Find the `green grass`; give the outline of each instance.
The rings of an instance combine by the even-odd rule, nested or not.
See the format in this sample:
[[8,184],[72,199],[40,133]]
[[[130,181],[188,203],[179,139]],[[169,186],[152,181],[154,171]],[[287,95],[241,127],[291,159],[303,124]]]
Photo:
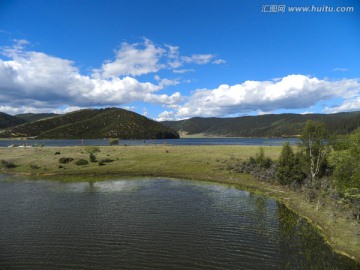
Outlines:
[[[79,166],[75,164],[76,160],[83,159],[89,160],[89,156],[84,147],[53,147],[31,148],[0,148],[0,160],[14,163],[16,167],[11,169],[1,168],[0,172],[24,175],[42,179],[54,179],[60,181],[93,181],[109,179],[116,177],[163,177],[211,181],[237,185],[244,189],[261,193],[284,202],[290,209],[305,217],[318,228],[332,247],[336,250],[347,255],[360,262],[360,245],[359,224],[355,221],[347,219],[346,214],[337,211],[334,218],[334,206],[330,202],[317,212],[315,203],[306,203],[302,192],[294,192],[285,187],[258,181],[248,174],[240,174],[229,168],[234,167],[241,161],[255,155],[259,148],[258,146],[185,146],[163,145],[147,145],[145,146],[107,146],[99,147],[100,153],[96,154],[97,160],[108,159],[114,160],[100,167],[98,163],[91,162],[87,165]],[[282,148],[278,146],[264,146],[265,155],[277,160]],[[60,164],[58,159],[63,157],[74,158],[72,162],[65,164]],[[59,151],[61,155],[53,155]]]
[[[258,150],[258,146],[185,146],[163,145],[153,145],[149,146],[106,146],[100,147],[100,153],[96,154],[97,160],[109,158],[115,161],[99,167],[98,163],[93,163],[80,167],[75,165],[75,161],[79,159],[89,159],[89,154],[85,152],[85,147],[77,147],[9,148],[4,148],[0,149],[0,159],[5,160],[13,161],[17,166],[12,172],[37,175],[46,174],[63,174],[67,175],[76,174],[105,174],[135,175],[152,174],[160,176],[182,176],[192,178],[207,176],[226,176],[230,173],[221,170],[225,165],[236,164],[239,160],[243,160],[248,158]],[[266,156],[267,155],[274,159],[278,157],[281,148],[274,146],[264,147]],[[59,158],[62,157],[74,158],[73,162],[66,164],[62,164],[64,168],[59,168]],[[60,155],[54,155],[55,152],[60,152]],[[34,165],[40,168],[34,170]]]

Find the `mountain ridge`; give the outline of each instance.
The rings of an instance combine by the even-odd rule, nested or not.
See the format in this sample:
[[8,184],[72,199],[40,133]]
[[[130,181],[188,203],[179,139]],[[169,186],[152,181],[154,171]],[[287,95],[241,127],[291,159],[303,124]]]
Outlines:
[[23,119],[1,112],[0,113],[0,129],[12,127],[25,123],[27,122]]
[[103,109],[85,109],[32,122],[1,130],[0,137],[33,137],[39,139],[92,139],[109,138],[132,139],[162,139],[180,138],[177,132],[152,120],[133,112],[117,108],[107,108]]
[[240,137],[294,137],[298,136],[308,120],[321,121],[325,123],[331,133],[337,135],[350,133],[360,126],[360,111],[356,112],[344,112],[332,114],[281,114],[271,114],[256,116],[246,116],[231,118],[219,118],[215,117],[207,118],[196,117],[184,120],[174,121],[162,121],[161,123],[183,134],[190,135],[202,134],[203,136]]
[[122,109],[114,108],[106,108],[102,109],[85,109],[61,115],[51,114],[22,114],[13,116],[0,112],[0,137],[29,137],[58,139],[99,138],[143,139],[156,138],[178,138],[180,134],[191,137],[199,136],[204,137],[295,137],[299,135],[307,120],[323,121],[332,134],[347,134],[360,127],[360,111],[354,112],[344,112],[332,114],[296,114],[292,113],[280,114],[271,114],[256,116],[246,116],[231,118],[224,118],[214,117],[208,118],[196,117],[184,120],[156,122],[136,113]]

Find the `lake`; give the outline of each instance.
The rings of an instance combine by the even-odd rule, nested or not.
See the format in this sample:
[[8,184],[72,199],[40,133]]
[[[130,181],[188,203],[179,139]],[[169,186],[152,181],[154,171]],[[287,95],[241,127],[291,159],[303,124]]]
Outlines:
[[[167,139],[151,140],[132,140],[120,140],[119,145],[134,145],[159,144],[182,145],[261,145],[265,146],[276,145],[280,146],[287,142],[293,145],[299,143],[299,139],[295,138],[185,138],[181,139],[173,139],[165,140]],[[67,146],[74,146],[89,145],[104,146],[109,145],[109,141],[105,139],[89,140],[8,140],[2,139],[0,142],[0,147],[7,147],[11,145],[33,145],[56,146],[62,147]]]
[[0,175],[0,269],[197,269],[357,269],[355,263],[349,259],[334,253],[313,228],[303,219],[291,212],[283,205],[272,199],[246,192],[231,186],[185,180],[153,179],[118,180],[99,182],[62,183],[51,181],[40,181],[20,180]]

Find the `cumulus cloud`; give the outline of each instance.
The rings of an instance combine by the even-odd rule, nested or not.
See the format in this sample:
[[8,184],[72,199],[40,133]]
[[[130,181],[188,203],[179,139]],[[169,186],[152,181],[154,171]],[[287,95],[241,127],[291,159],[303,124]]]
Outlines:
[[127,75],[136,76],[151,73],[157,72],[161,69],[165,68],[165,65],[160,63],[161,58],[165,52],[165,49],[155,46],[150,40],[146,39],[141,43],[129,44],[125,42],[121,44],[121,48],[116,52],[116,58],[114,61],[103,64],[100,70],[93,71],[97,74],[100,73],[102,77],[108,78],[122,76]]
[[[131,44],[125,42],[121,44],[119,49],[115,51],[115,59],[104,62],[98,69],[93,69],[91,75],[83,75],[73,61],[64,59],[41,52],[26,50],[29,42],[25,40],[15,40],[13,45],[0,47],[0,54],[5,57],[0,58],[0,102],[8,105],[1,110],[8,113],[30,112],[40,112],[44,110],[54,111],[63,106],[70,108],[81,108],[95,106],[119,106],[138,101],[154,103],[174,108],[184,99],[179,92],[168,94],[160,94],[159,91],[171,86],[175,86],[184,81],[179,78],[161,78],[157,73],[161,70],[171,70],[175,73],[183,74],[195,70],[184,68],[188,64],[204,65],[217,60],[213,54],[194,54],[190,56],[181,55],[179,47],[170,45],[157,45],[147,39],[143,39],[143,41]],[[154,82],[138,80],[137,76],[154,73]]]
[[[128,60],[126,68],[121,65],[119,69],[104,64],[101,69],[101,76],[97,73],[92,76],[82,75],[73,61],[52,56],[45,53],[25,50],[27,42],[22,40],[9,47],[3,47],[1,52],[8,60],[0,59],[0,102],[9,106],[2,107],[2,111],[11,113],[28,112],[39,112],[43,109],[53,111],[61,106],[66,105],[70,108],[79,108],[95,106],[116,106],[136,101],[141,101],[172,106],[182,101],[182,95],[178,92],[171,94],[161,94],[157,92],[169,86],[180,84],[178,79],[158,79],[157,83],[142,82],[130,76],[115,77],[120,74],[139,74],[155,71],[161,67],[155,58],[164,52],[153,46],[149,41],[145,41],[146,49],[139,52],[135,49],[136,45],[123,45],[121,51],[117,55]],[[141,62],[140,57],[145,59],[142,65],[134,62]],[[132,54],[135,59],[132,63],[129,59]]]
[[193,71],[192,69],[177,69],[187,64],[205,65],[211,62],[215,64],[223,64],[225,61],[221,59],[216,59],[215,55],[211,54],[194,54],[190,56],[184,56],[180,54],[179,47],[166,44],[162,46],[156,44],[145,38],[143,42],[131,44],[125,42],[121,44],[120,49],[116,51],[115,59],[112,61],[108,61],[102,65],[100,69],[93,69],[93,77],[109,78],[123,76],[138,76],[151,73],[155,73],[163,69],[172,69],[176,73],[183,73]]
[[326,113],[334,113],[346,111],[359,111],[360,109],[360,97],[358,96],[352,99],[348,99],[346,100],[341,104],[337,106],[330,107],[326,107],[325,110]]
[[177,118],[175,113],[171,111],[163,111],[163,112],[159,114],[156,120],[159,121],[171,121],[178,120],[178,118]]
[[340,97],[346,100],[342,106],[330,110],[339,110],[359,107],[358,101],[351,101],[360,91],[360,84],[359,79],[344,79],[335,81],[302,75],[288,75],[288,76],[270,81],[247,81],[232,86],[224,84],[215,89],[198,89],[191,95],[183,105],[179,106],[176,111],[165,112],[159,116],[159,119],[181,119],[198,116],[210,117],[249,113],[258,111],[267,112],[282,109],[297,109],[308,108],[320,102]]

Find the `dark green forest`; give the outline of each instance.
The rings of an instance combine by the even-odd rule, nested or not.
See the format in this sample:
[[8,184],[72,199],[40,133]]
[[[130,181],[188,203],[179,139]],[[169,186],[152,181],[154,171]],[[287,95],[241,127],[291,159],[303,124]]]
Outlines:
[[0,112],[0,129],[12,127],[25,123],[26,121],[20,118],[13,116]]
[[175,121],[165,121],[160,123],[178,131],[184,132],[190,135],[197,134],[203,134],[209,136],[240,137],[292,137],[300,135],[308,120],[319,121],[324,123],[331,134],[335,135],[348,134],[360,126],[360,112],[344,112],[346,113],[326,114],[273,114],[257,116],[247,116],[232,118],[202,118],[198,117],[185,120]]
[[332,114],[273,114],[257,116],[247,116],[232,118],[202,118],[198,117],[179,121],[166,121],[158,123],[136,113],[116,108],[108,108],[104,109],[86,109],[62,115],[50,114],[23,114],[12,116],[0,112],[0,137],[31,137],[56,139],[63,138],[69,139],[86,138],[111,138],[134,139],[165,138],[178,138],[177,131],[190,135],[202,134],[206,136],[239,137],[298,137],[308,120],[319,121],[323,122],[331,135],[344,135],[349,134],[360,127],[360,112],[348,112]]
[[104,109],[86,109],[77,111],[32,122],[1,130],[0,136],[8,138],[15,137],[35,137],[39,139],[79,139],[83,138],[90,139],[109,138],[132,139],[166,139],[179,138],[178,133],[171,129],[136,113],[122,109],[114,108],[108,108]]
[[18,114],[14,116],[16,117],[25,120],[27,122],[31,122],[39,120],[53,117],[58,116],[58,114],[50,113],[26,113],[22,114]]

